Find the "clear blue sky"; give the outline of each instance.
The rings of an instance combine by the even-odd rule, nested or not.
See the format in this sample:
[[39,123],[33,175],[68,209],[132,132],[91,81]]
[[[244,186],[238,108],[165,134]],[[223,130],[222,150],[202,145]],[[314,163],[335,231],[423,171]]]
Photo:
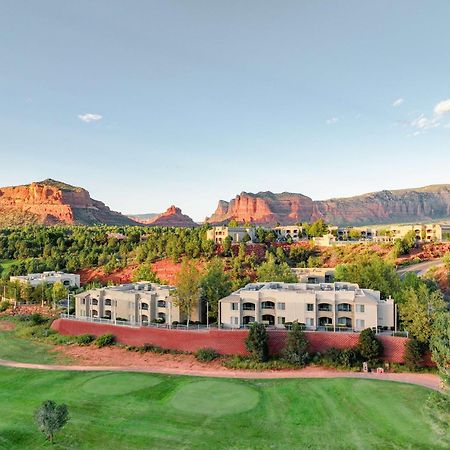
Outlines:
[[0,11],[0,186],[22,184],[50,177],[88,188],[92,196],[125,213],[160,212],[173,203],[198,220],[213,212],[219,199],[229,199],[242,191],[299,192],[317,199],[351,195],[387,188],[415,187],[438,183],[450,183],[450,2],[417,0],[337,1],[241,1],[59,0],[1,0]]

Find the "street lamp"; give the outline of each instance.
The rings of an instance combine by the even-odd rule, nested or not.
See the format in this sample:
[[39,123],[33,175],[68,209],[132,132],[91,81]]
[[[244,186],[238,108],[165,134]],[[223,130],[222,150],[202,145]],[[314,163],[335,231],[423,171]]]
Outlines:
[[75,295],[69,292],[67,296],[67,318],[71,317],[70,316],[70,297]]

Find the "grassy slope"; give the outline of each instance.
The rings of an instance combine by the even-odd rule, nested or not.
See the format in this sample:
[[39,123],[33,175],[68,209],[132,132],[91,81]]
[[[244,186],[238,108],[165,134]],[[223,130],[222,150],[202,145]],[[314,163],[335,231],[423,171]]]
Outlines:
[[[314,448],[321,449],[363,449],[446,448],[429,425],[422,410],[429,391],[407,384],[346,379],[326,380],[217,380],[157,375],[53,372],[0,368],[0,448],[84,448],[109,449],[113,448],[204,449],[267,449]],[[40,403],[47,399],[68,403],[72,420],[57,437],[57,445],[53,446],[46,444],[33,423],[33,413]],[[186,403],[194,406],[186,409]]]
[[15,336],[13,331],[6,331],[0,330],[0,359],[8,359],[20,362],[35,363],[43,364],[62,363],[69,362],[69,359],[61,357],[58,353],[54,352],[54,346],[47,344],[35,342],[26,339],[22,339]]

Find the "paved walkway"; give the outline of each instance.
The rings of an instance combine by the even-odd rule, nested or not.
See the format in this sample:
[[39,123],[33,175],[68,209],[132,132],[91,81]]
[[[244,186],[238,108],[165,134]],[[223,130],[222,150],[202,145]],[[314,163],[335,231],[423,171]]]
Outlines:
[[146,368],[140,367],[102,366],[64,365],[50,365],[23,363],[0,359],[0,366],[17,368],[47,370],[74,371],[108,371],[137,372],[195,376],[223,378],[262,379],[316,378],[349,378],[368,379],[399,382],[418,385],[438,391],[442,390],[441,380],[439,376],[427,373],[386,373],[382,374],[340,371],[317,367],[307,367],[303,369],[293,370],[280,370],[276,371],[272,370],[260,371],[236,370],[192,370],[158,367],[150,367]]

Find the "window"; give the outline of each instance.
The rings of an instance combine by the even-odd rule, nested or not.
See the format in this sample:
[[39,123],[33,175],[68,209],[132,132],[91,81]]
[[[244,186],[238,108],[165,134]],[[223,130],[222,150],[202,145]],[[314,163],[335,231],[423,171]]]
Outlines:
[[239,318],[237,317],[230,317],[230,324],[233,325],[239,325]]
[[337,304],[337,310],[341,312],[351,312],[351,305],[347,303]]
[[93,298],[92,301],[92,305],[98,305],[98,299]]
[[262,310],[263,309],[275,309],[275,303],[271,301],[265,301],[261,303]]
[[365,305],[363,304],[357,304],[356,307],[356,312],[360,313],[364,313],[365,311]]
[[111,303],[111,299],[105,299],[105,306],[111,306],[112,302]]
[[306,326],[309,327],[314,327],[314,318],[306,318]]
[[129,305],[129,309],[134,309],[135,307],[135,306],[134,302],[131,302],[130,300]]
[[280,325],[285,324],[285,317],[278,317],[277,319],[277,323]]
[[160,300],[157,302],[157,306],[160,307],[165,308],[166,306],[166,302],[164,300]]
[[318,305],[318,310],[320,311],[331,312],[332,310],[332,305],[326,303],[322,303]]
[[314,311],[314,304],[308,303],[307,306],[307,311]]
[[231,303],[231,310],[235,310],[233,311],[239,310],[239,303],[235,302]]
[[247,303],[243,303],[243,308],[241,309],[246,310],[253,310],[254,312],[255,308],[255,304],[253,303],[245,302]]
[[86,300],[84,297],[81,301],[81,304],[84,305],[86,304]]
[[361,319],[357,319],[356,322],[356,328],[359,329],[364,329],[365,327],[365,321]]
[[280,310],[285,310],[285,303],[283,302],[277,304],[277,309]]
[[149,305],[146,303],[142,303],[141,305],[141,309],[143,310],[147,310],[149,309]]

